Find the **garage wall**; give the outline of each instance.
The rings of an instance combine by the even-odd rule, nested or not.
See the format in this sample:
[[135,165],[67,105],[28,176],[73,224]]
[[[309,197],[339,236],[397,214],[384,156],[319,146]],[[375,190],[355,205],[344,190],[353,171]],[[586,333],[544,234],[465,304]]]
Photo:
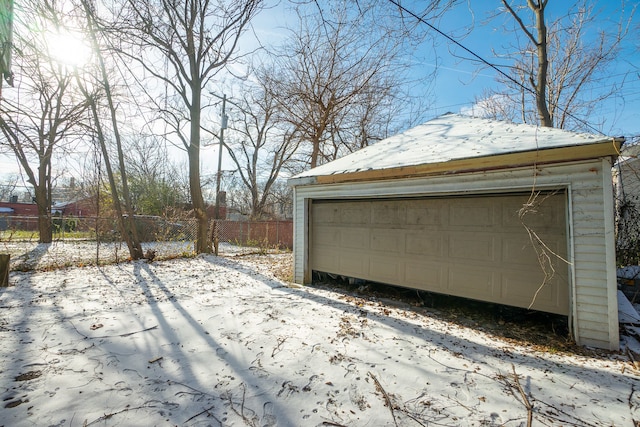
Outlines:
[[395,180],[321,185],[299,185],[295,187],[294,228],[294,280],[299,283],[309,282],[310,276],[308,254],[308,201],[315,199],[395,197],[406,195],[452,195],[523,191],[530,191],[533,185],[538,189],[567,188],[569,192],[570,249],[569,254],[571,265],[571,312],[574,335],[579,344],[611,349],[617,349],[619,344],[615,271],[615,260],[613,220],[613,198],[611,184],[611,165],[609,159],[596,160],[558,165],[521,168],[512,170]]

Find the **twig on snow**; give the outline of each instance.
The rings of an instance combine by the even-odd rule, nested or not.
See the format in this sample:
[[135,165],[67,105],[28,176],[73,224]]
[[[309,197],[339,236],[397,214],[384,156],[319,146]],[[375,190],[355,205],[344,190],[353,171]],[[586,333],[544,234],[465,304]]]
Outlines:
[[638,369],[640,368],[640,365],[638,361],[636,361],[633,355],[633,354],[627,346],[626,351],[626,352],[630,360],[632,367],[637,370]]
[[[541,411],[540,414],[549,420],[559,421],[560,423],[577,427],[597,427],[597,425],[576,417],[570,413],[561,409],[556,406],[543,401],[538,399],[533,399],[539,403],[545,405],[553,410],[555,412],[547,411]],[[560,414],[567,417],[567,418],[561,418],[554,413]],[[576,421],[567,420],[568,417]]]
[[287,339],[289,337],[279,337],[281,338],[277,338],[277,344],[274,348],[272,352],[271,357],[274,357],[276,353],[280,352],[282,350],[281,347]]
[[241,416],[246,423],[247,419],[244,414],[244,410],[246,393],[246,386],[243,382],[242,384],[243,388],[243,392],[241,406]]
[[208,412],[216,406],[214,405],[210,406],[212,407],[207,408],[200,412],[194,415],[185,421],[184,424],[185,424],[194,419],[206,413],[207,413],[207,415],[211,416],[222,425],[221,421],[216,418],[215,416]]
[[527,427],[532,427],[533,411],[533,407],[528,397],[522,387],[520,383],[519,378],[514,365],[512,364],[513,375],[516,386],[523,400],[523,402],[527,410]]
[[[242,400],[240,404],[240,413],[234,405],[233,395],[229,389],[225,394],[220,397],[228,399],[230,407],[237,415],[241,417],[246,424],[251,426],[255,424],[255,415],[251,418],[244,414],[245,409],[246,389],[246,385],[243,383],[241,383],[243,390]],[[255,414],[255,412],[249,408],[249,410]]]
[[184,387],[192,391],[194,393],[190,393],[183,391],[179,391],[175,393],[176,396],[184,394],[196,395],[212,397],[218,397],[209,393],[202,391],[191,386],[187,384],[171,380],[167,380],[167,384],[174,385],[176,385]]
[[149,360],[148,363],[151,364],[158,362],[159,365],[161,363],[159,363],[163,358],[163,356],[160,356]]
[[447,396],[448,398],[456,403],[471,413],[472,413],[476,412],[471,408],[461,402],[460,400]]
[[398,426],[397,420],[396,419],[394,410],[394,406],[388,394],[384,388],[382,386],[374,374],[369,371],[368,374],[373,380],[375,384],[377,390],[381,392],[383,395],[386,403],[389,408],[390,411],[393,418],[394,423],[396,427]]
[[94,336],[89,336],[84,334],[78,330],[71,320],[69,320],[69,322],[73,327],[78,334],[82,336],[86,339],[98,339],[118,337],[125,337],[130,336],[135,334],[152,330],[157,328],[159,326],[157,325],[148,328],[137,331],[114,335]]
[[401,411],[407,416],[412,419],[418,424],[424,427],[427,427],[428,424],[425,424],[415,416],[410,413],[406,410],[407,409]]
[[141,409],[152,407],[152,405],[141,405],[143,406],[133,407],[125,407],[124,409],[104,415],[88,423],[85,421],[84,425],[87,426],[98,423],[102,421],[105,421],[111,418],[116,415],[126,412]]

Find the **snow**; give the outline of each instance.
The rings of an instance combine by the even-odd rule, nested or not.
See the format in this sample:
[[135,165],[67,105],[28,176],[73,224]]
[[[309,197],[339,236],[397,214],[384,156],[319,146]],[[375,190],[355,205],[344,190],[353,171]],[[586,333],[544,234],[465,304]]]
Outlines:
[[636,266],[632,265],[631,266],[627,266],[623,267],[617,269],[617,277],[620,278],[629,279],[633,279],[640,278],[640,266]]
[[[68,239],[46,244],[38,243],[34,241],[10,241],[0,242],[0,252],[11,254],[11,269],[18,270],[48,269],[76,265],[101,264],[124,261],[129,258],[128,248],[124,242],[103,242],[97,245],[95,241],[88,241]],[[165,258],[192,254],[195,246],[194,241],[170,241],[166,242],[142,242],[143,253],[149,250],[156,251],[156,258]],[[255,248],[237,246],[226,243],[220,243],[219,252],[226,255],[231,255],[256,251]]]
[[373,170],[447,162],[452,160],[474,158],[494,155],[604,142],[613,140],[605,136],[570,132],[559,129],[541,127],[525,124],[515,124],[502,121],[470,117],[452,113],[448,113],[401,133],[385,139],[351,154],[297,175],[290,179],[294,182],[310,177]]
[[148,426],[152,425],[223,426],[344,426],[485,425],[526,426],[529,402],[535,425],[631,426],[640,421],[639,372],[623,353],[597,351],[580,353],[552,352],[444,320],[425,310],[315,287],[300,287],[277,280],[272,272],[289,268],[291,253],[218,257],[208,255],[148,263],[143,261],[32,272],[11,272],[9,288],[0,289],[0,392],[2,400],[0,426]]
[[619,323],[625,323],[623,324],[632,323],[640,323],[640,315],[622,291],[618,290],[617,294],[618,296],[618,301]]

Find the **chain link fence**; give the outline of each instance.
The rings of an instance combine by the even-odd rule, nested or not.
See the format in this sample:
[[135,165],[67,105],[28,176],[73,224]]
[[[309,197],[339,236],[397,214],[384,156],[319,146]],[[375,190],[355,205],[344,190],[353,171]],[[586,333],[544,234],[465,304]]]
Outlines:
[[[53,242],[49,244],[39,244],[38,216],[18,216],[0,215],[0,254],[11,254],[11,270],[26,270],[118,262],[129,259],[129,251],[121,236],[117,222],[114,218],[92,217],[52,217]],[[219,255],[224,256],[246,253],[266,253],[276,250],[288,250],[292,248],[293,230],[292,221],[250,221],[210,220],[208,236],[212,240],[217,236],[219,243]],[[141,215],[135,217],[136,230],[142,243],[143,252],[153,251],[155,259],[164,259],[194,255],[195,241],[197,233],[197,220],[190,218],[168,218]]]

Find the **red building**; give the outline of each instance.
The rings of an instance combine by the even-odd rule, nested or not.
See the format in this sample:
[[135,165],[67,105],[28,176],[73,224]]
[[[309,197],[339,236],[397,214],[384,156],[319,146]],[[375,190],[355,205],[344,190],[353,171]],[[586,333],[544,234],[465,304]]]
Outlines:
[[55,215],[81,217],[88,217],[95,216],[96,212],[96,205],[95,198],[88,198],[69,202],[63,202],[57,203],[52,206],[52,214]]
[[[33,216],[37,217],[38,213],[37,205],[34,203],[18,203],[4,202],[0,202],[0,208],[6,208],[4,209],[0,209],[0,213],[9,216]],[[10,211],[6,209],[11,209]]]

